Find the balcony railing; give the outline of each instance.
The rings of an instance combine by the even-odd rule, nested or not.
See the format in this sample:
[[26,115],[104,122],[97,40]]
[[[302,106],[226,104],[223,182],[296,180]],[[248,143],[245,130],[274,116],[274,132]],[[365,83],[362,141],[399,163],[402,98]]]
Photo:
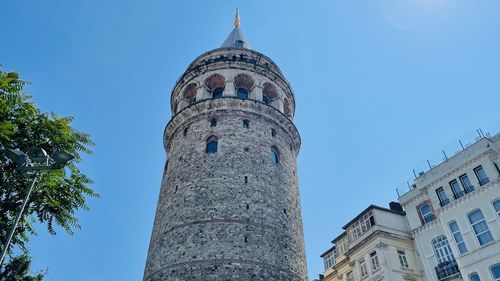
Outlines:
[[465,193],[469,193],[473,191],[474,191],[474,187],[472,186],[466,186],[464,189]]
[[451,261],[447,261],[439,264],[435,268],[438,279],[439,280],[443,280],[450,277],[455,275],[460,274],[460,272],[457,264],[455,260]]
[[488,183],[489,183],[489,178],[487,177],[483,178],[480,178],[479,181],[480,185],[482,186]]

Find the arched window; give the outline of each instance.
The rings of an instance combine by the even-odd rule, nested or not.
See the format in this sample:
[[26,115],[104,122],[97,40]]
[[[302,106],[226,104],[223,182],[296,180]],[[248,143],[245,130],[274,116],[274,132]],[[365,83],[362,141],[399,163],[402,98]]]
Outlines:
[[424,223],[428,223],[435,219],[431,205],[427,202],[426,202],[422,204],[419,209],[420,215]]
[[473,273],[469,275],[469,281],[481,281],[478,274],[477,273]]
[[493,202],[493,206],[495,210],[499,217],[500,217],[500,199],[498,199]]
[[248,129],[249,127],[249,120],[245,119],[243,121],[243,128],[244,128]]
[[490,268],[490,269],[493,279],[493,281],[500,281],[500,264],[497,264]]
[[278,164],[280,163],[279,154],[277,149],[273,146],[271,149],[271,160],[274,162],[272,163]]
[[438,264],[454,261],[454,257],[447,239],[446,236],[442,235],[434,239],[432,242],[433,247],[436,259]]
[[194,103],[196,100],[196,95],[197,91],[196,84],[192,83],[187,86],[183,94],[183,98],[188,101],[189,104]]
[[217,119],[216,118],[212,118],[210,122],[210,127],[216,127],[217,125]]
[[220,98],[223,96],[223,88],[217,88],[213,90],[212,93],[212,97],[213,99]]
[[262,92],[263,96],[263,102],[266,104],[268,104],[277,98],[278,98],[278,92],[273,84],[267,82],[265,83],[264,83]]
[[234,83],[236,91],[237,97],[243,99],[248,99],[249,97],[249,93],[253,88],[255,83],[252,77],[246,74],[238,74],[234,79]]
[[212,96],[212,98],[218,98],[222,97],[222,95],[225,85],[225,79],[222,75],[218,74],[214,74],[208,78],[205,82],[205,85],[207,89],[208,89]]
[[212,153],[216,153],[218,150],[218,138],[214,136],[212,136],[207,139],[206,152],[210,154]]
[[238,88],[237,91],[237,97],[241,99],[248,99],[248,91],[246,89],[242,88]]

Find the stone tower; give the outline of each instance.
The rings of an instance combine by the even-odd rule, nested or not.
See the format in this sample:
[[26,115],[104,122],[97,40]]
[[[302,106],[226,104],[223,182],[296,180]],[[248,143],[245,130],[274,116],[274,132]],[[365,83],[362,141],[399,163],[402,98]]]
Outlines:
[[260,53],[250,49],[239,28],[239,15],[237,14],[234,28],[221,47],[203,54],[194,60],[176,83],[172,92],[171,101],[172,118],[166,127],[164,134],[164,147],[168,152],[143,281],[237,281],[260,280],[307,281],[307,275],[301,214],[296,165],[296,159],[300,146],[300,136],[292,121],[295,105],[292,89],[278,67],[271,59]]

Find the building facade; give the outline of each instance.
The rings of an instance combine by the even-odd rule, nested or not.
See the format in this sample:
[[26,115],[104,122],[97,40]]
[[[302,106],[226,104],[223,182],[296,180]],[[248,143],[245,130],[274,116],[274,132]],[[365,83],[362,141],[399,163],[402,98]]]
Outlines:
[[296,166],[296,160],[300,147],[300,136],[293,122],[295,102],[291,87],[278,67],[271,59],[260,53],[250,49],[239,28],[239,15],[233,30],[220,48],[204,53],[192,62],[176,83],[171,96],[172,118],[165,128],[164,145],[168,155],[165,167],[143,281],[192,281],[261,280],[306,281],[307,277],[303,232]]
[[399,201],[404,207],[407,214],[408,222],[427,277],[428,281],[449,280],[469,280],[473,281],[486,280],[500,281],[500,133],[493,137],[482,137],[477,141],[452,157],[417,177],[413,189],[400,197]]
[[323,258],[325,270],[321,277],[323,281],[350,281],[369,280],[386,281],[403,280],[421,281],[426,280],[415,250],[409,227],[400,204],[392,202],[389,209],[371,205],[343,227],[344,231],[331,242],[335,245],[320,256]]

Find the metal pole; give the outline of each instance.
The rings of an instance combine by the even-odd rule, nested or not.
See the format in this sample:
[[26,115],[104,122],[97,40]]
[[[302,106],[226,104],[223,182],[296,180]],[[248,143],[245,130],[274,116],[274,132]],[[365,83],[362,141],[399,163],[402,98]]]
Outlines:
[[35,176],[29,189],[24,199],[22,204],[21,209],[17,215],[14,224],[11,229],[6,242],[2,251],[2,255],[0,261],[0,267],[3,263],[4,259],[6,255],[11,241],[16,229],[21,217],[29,199],[31,193],[38,178],[38,174],[35,174]]

